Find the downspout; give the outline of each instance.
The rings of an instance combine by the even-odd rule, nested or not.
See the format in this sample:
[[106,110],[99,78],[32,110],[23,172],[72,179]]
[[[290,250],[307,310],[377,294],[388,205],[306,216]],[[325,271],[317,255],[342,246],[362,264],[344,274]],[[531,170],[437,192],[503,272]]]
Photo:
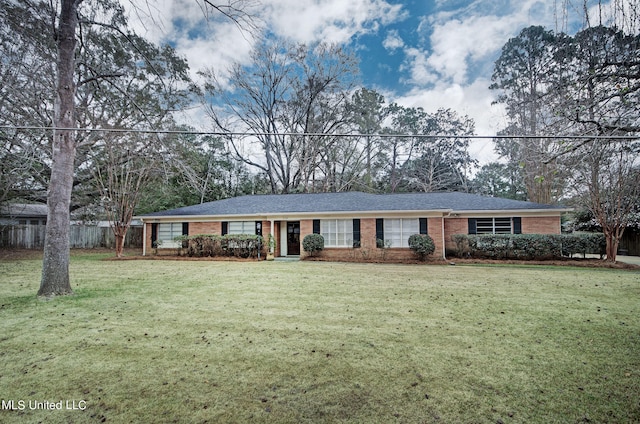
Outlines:
[[443,250],[442,255],[443,260],[447,261],[446,254],[446,250],[445,229],[445,219],[452,216],[452,214],[453,210],[449,210],[446,214],[446,215],[443,214],[441,227],[442,231]]

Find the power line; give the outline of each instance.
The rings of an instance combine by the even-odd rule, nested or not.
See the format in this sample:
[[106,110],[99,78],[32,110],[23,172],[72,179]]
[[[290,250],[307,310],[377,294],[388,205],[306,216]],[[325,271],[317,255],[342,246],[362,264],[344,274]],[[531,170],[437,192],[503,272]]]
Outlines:
[[578,140],[610,140],[631,141],[640,139],[640,135],[613,135],[609,136],[587,135],[556,135],[552,136],[544,135],[457,135],[435,134],[398,134],[376,133],[372,134],[352,133],[334,133],[330,134],[322,133],[269,132],[239,132],[217,131],[185,130],[163,130],[116,128],[73,128],[38,126],[18,126],[0,125],[0,129],[18,130],[63,131],[96,132],[125,133],[159,134],[180,135],[236,136],[240,137],[255,136],[265,136],[272,135],[276,136],[341,137],[368,137],[391,138],[438,138],[487,139],[555,139]]

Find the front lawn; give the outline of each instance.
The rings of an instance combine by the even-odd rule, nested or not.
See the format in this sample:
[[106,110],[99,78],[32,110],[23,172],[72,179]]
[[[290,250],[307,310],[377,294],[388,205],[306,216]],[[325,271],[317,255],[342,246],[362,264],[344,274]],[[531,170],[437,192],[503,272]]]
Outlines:
[[72,257],[73,296],[44,301],[36,299],[41,267],[40,259],[0,260],[0,422],[92,423],[96,422],[323,423],[344,422],[415,423],[517,423],[640,422],[640,273],[636,271],[579,269],[563,267],[447,266],[358,264],[317,262],[105,261],[103,255],[81,253]]

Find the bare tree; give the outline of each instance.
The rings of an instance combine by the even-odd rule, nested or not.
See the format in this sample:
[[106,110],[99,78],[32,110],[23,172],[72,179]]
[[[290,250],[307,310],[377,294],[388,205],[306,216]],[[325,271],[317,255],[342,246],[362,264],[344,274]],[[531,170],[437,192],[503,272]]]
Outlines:
[[353,83],[353,76],[357,73],[355,58],[336,45],[322,43],[309,50],[305,45],[298,45],[294,55],[298,68],[297,77],[292,81],[294,94],[287,106],[288,113],[283,116],[287,132],[303,135],[295,137],[298,145],[297,154],[298,171],[294,177],[294,186],[306,191],[311,191],[319,170],[320,159],[324,151],[334,150],[337,139],[332,135],[348,131],[348,113],[346,108]]
[[[468,182],[470,170],[478,163],[468,153],[469,139],[464,136],[473,136],[475,124],[472,119],[467,116],[461,116],[449,109],[440,109],[434,113],[426,115],[422,130],[422,134],[432,137],[416,137],[413,158],[404,163],[404,176],[409,189],[428,192],[441,191],[469,191]],[[439,138],[438,135],[448,135],[453,138]]]
[[640,96],[640,36],[623,33],[615,28],[599,26],[585,29],[565,42],[561,58],[566,66],[562,76],[562,84],[556,88],[560,96],[556,107],[559,115],[572,124],[575,131],[586,136],[597,136],[597,139],[586,138],[582,140],[563,144],[561,154],[571,159],[579,182],[589,194],[583,198],[584,206],[592,211],[602,228],[607,241],[607,260],[615,262],[618,244],[633,208],[638,201],[638,179],[639,151],[637,142],[630,141],[620,142],[613,137],[638,135],[640,131],[640,117],[637,106]]
[[[330,149],[334,139],[329,135],[340,131],[345,123],[343,109],[355,71],[354,58],[335,45],[320,44],[312,47],[281,42],[270,42],[264,41],[253,50],[251,64],[247,66],[237,64],[233,66],[228,88],[218,79],[212,69],[204,73],[208,80],[209,92],[214,94],[215,103],[208,105],[209,114],[217,127],[229,133],[246,132],[251,134],[250,138],[229,137],[229,142],[236,156],[245,163],[262,171],[268,176],[272,193],[304,190],[317,175],[319,156],[323,150]],[[255,149],[245,149],[245,142],[254,142]]]
[[125,237],[130,227],[135,208],[139,202],[141,191],[148,181],[154,169],[160,166],[161,158],[157,146],[162,143],[157,135],[133,134],[120,134],[110,133],[105,136],[99,147],[100,153],[95,155],[95,169],[97,185],[101,195],[102,205],[106,214],[115,237],[115,252],[117,257],[122,257],[123,253]]
[[615,262],[619,243],[627,226],[636,210],[640,197],[640,143],[634,143],[602,140],[598,142],[585,144],[578,152],[574,153],[576,176],[576,186],[581,188],[582,203],[591,211],[601,227],[606,239],[606,257],[607,261]]
[[557,189],[559,182],[563,180],[563,170],[559,162],[546,160],[556,152],[558,144],[551,138],[527,138],[521,136],[540,136],[557,134],[560,130],[561,121],[552,110],[550,97],[555,95],[556,91],[551,89],[558,73],[558,64],[555,60],[558,42],[562,37],[539,26],[531,26],[522,30],[518,36],[509,40],[502,49],[502,53],[495,65],[490,88],[500,92],[497,102],[505,105],[511,123],[498,134],[505,136],[514,136],[507,142],[518,145],[518,149],[509,149],[509,153],[514,156],[509,159],[520,165],[529,201],[547,204],[557,201],[559,193]]
[[[550,137],[542,138],[544,149],[531,151],[521,142],[516,151],[501,143],[498,147],[529,169],[527,158],[534,159],[540,172],[532,180],[544,185],[551,177],[555,180],[574,180],[573,193],[580,193],[585,207],[593,212],[604,232],[607,242],[607,261],[615,261],[617,247],[633,205],[638,203],[638,144],[633,138],[640,130],[640,118],[637,107],[640,97],[640,38],[637,34],[638,14],[627,6],[638,2],[615,1],[607,5],[600,3],[592,9],[585,0],[582,5],[585,28],[573,36],[551,33],[539,27],[528,28],[504,47],[502,57],[496,64],[493,88],[501,88],[505,93],[500,100],[505,102],[511,119],[510,126],[503,134],[518,133]],[[556,137],[551,131],[584,137],[578,140]],[[525,176],[529,197],[533,188],[526,172]],[[631,137],[626,141],[618,141],[621,136]],[[538,201],[546,201],[548,196],[541,196]],[[551,185],[542,192],[549,193]]]
[[[405,178],[406,163],[410,163],[413,159],[413,154],[420,136],[424,134],[428,114],[421,108],[409,108],[403,107],[394,103],[389,106],[386,113],[391,116],[391,121],[390,126],[385,128],[382,132],[404,135],[400,137],[386,138],[383,142],[383,152],[387,157],[385,161],[388,175],[388,191],[395,192],[399,189]],[[411,134],[414,137],[404,137]]]
[[[47,199],[48,213],[42,277],[38,295],[48,297],[72,293],[69,277],[69,234],[71,195],[73,187],[77,142],[75,129],[77,125],[75,96],[77,84],[75,78],[77,68],[76,57],[76,38],[78,34],[81,0],[61,0],[59,10],[53,10],[49,19],[53,18],[57,23],[54,38],[56,45],[56,84],[54,109],[51,174]],[[205,12],[212,8],[230,18],[242,27],[242,6],[244,2],[239,0],[217,8],[217,2],[204,0],[203,4]],[[110,76],[100,72],[91,81],[105,80]],[[121,21],[105,23],[105,27],[117,29],[116,23],[123,23]],[[99,25],[102,23],[88,20],[88,25]],[[97,3],[109,7],[108,3]]]
[[57,73],[53,138],[51,176],[47,201],[48,212],[44,250],[42,278],[38,295],[47,297],[72,293],[69,275],[69,251],[70,207],[73,182],[76,147],[74,130],[76,126],[75,113],[75,62],[76,30],[78,22],[78,6],[82,0],[61,0],[61,6],[56,34],[57,56],[56,69]]
[[272,192],[277,192],[280,186],[284,193],[290,189],[294,155],[292,141],[283,134],[283,130],[280,120],[284,113],[283,109],[289,95],[292,68],[286,56],[286,48],[279,44],[268,45],[263,44],[252,51],[252,69],[246,69],[236,63],[231,70],[230,83],[235,89],[234,93],[225,90],[222,83],[218,80],[216,73],[212,69],[202,72],[208,81],[207,90],[217,96],[219,100],[216,104],[209,104],[209,113],[216,126],[229,133],[247,130],[256,133],[256,140],[265,157],[259,159],[244,151],[242,146],[243,138],[230,137],[229,141],[237,157],[247,164],[263,171],[268,175]]

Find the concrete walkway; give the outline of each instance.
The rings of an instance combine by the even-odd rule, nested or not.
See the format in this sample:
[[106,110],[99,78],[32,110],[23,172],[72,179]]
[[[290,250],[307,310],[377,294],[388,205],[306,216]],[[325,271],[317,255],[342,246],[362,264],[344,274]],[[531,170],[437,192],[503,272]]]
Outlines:
[[640,256],[627,256],[617,255],[616,257],[616,261],[621,262],[627,263],[640,266]]
[[[629,256],[617,255],[616,257],[616,261],[640,266],[640,257],[638,256]],[[597,255],[589,255],[588,253],[587,257],[596,259],[601,258]]]

